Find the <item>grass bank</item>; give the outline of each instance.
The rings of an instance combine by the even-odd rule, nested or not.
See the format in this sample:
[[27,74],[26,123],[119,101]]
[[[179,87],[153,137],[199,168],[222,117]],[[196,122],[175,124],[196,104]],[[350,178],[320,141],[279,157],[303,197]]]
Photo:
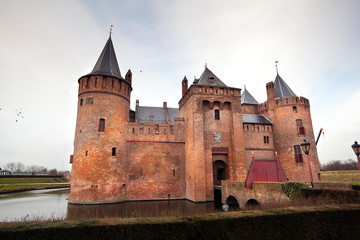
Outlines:
[[78,240],[85,239],[158,239],[240,239],[356,239],[360,234],[360,205],[332,205],[330,206],[313,206],[291,207],[283,209],[257,210],[210,214],[206,215],[189,217],[130,218],[131,219],[118,218],[56,221],[52,222],[42,222],[0,223],[0,235],[4,239],[74,239]]
[[54,178],[50,177],[48,178],[0,178],[0,184],[22,184],[39,183],[66,183],[66,181],[62,178]]
[[3,193],[8,193],[24,191],[43,189],[60,188],[62,188],[69,187],[69,183],[67,182],[62,178],[57,178],[50,177],[48,178],[0,178],[0,194]]
[[356,184],[360,184],[360,171],[358,170],[344,170],[340,171],[321,171],[321,173],[322,181],[327,182],[349,183]]

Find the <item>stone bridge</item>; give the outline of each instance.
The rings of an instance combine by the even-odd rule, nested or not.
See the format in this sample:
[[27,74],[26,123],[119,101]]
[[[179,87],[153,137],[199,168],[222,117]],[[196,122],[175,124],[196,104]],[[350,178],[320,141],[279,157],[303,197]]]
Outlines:
[[279,203],[289,201],[289,199],[282,190],[281,186],[281,182],[252,182],[252,188],[250,189],[245,188],[245,182],[240,182],[224,180],[221,181],[222,203],[226,203],[230,205],[234,205],[238,204],[240,208],[251,205],[264,205],[274,203]]

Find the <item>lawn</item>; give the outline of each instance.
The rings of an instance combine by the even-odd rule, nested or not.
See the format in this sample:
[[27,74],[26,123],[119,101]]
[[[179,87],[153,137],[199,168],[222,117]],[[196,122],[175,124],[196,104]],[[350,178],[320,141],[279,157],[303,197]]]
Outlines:
[[17,184],[34,183],[64,183],[65,181],[61,178],[54,178],[48,177],[50,178],[0,178],[0,185],[3,184]]
[[360,171],[358,170],[343,170],[339,171],[321,171],[321,175],[323,183],[324,182],[332,182],[345,183],[360,184]]

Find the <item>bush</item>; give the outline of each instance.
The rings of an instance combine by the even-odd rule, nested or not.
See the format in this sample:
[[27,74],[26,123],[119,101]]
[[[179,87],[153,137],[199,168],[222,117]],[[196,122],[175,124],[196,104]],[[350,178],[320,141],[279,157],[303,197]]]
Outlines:
[[306,188],[308,187],[304,184],[299,182],[287,182],[281,185],[281,186],[284,193],[291,199],[299,197],[301,197],[301,193],[300,189],[302,188]]

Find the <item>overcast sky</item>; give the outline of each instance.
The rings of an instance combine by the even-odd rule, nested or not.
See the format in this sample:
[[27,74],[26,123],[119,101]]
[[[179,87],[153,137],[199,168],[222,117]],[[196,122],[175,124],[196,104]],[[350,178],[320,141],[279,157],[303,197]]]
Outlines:
[[162,101],[167,101],[169,107],[177,107],[181,96],[181,81],[186,74],[190,82],[201,75],[205,64],[228,86],[247,89],[260,103],[266,100],[266,83],[274,80],[276,75],[274,61],[279,59],[279,74],[296,94],[310,99],[315,138],[321,126],[325,133],[317,145],[321,164],[336,159],[356,158],[350,146],[356,140],[360,141],[360,114],[359,110],[360,90],[360,1],[354,0],[266,0],[262,1],[224,0],[139,1],[129,0],[114,1],[68,0],[55,1],[41,0],[0,0],[0,168],[10,162],[22,162],[28,166],[34,164],[64,170],[70,170],[69,157],[73,151],[73,140],[76,122],[78,78],[91,72],[108,38],[110,25],[115,25],[112,37],[122,76],[131,68],[133,75],[133,89],[131,103],[133,109],[137,98],[142,106],[162,106]]

